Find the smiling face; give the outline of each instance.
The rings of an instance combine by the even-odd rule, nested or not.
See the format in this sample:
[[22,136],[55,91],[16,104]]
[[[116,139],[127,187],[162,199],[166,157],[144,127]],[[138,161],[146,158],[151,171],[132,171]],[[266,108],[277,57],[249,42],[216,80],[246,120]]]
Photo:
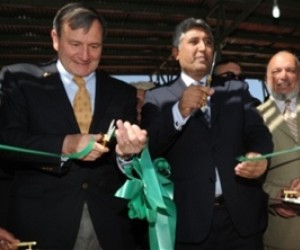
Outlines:
[[179,62],[181,68],[184,72],[195,80],[199,80],[209,73],[212,64],[214,48],[213,47],[213,42],[210,37],[204,29],[198,28],[194,28],[189,30],[185,33],[181,35],[178,48],[173,48],[173,55]]
[[84,77],[96,70],[99,64],[101,58],[102,50],[102,40],[103,42],[102,27],[101,25],[96,19],[92,24],[89,30],[82,28],[72,30],[68,23],[65,23],[62,25],[61,36],[58,36],[57,32],[53,29],[51,33],[53,44],[54,49],[57,51],[59,59],[60,59],[64,67],[70,74]]
[[267,69],[267,83],[269,90],[271,94],[275,99],[284,100],[293,97],[297,95],[299,91],[300,75],[300,69],[297,60],[294,55],[288,52],[283,51],[278,53],[273,56],[269,62]]

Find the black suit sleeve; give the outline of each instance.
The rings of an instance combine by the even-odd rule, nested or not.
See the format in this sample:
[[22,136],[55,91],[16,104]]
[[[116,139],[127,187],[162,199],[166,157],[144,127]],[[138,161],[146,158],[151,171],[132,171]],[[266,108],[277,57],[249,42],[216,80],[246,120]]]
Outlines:
[[[23,72],[18,72],[12,73],[8,70],[2,73],[2,93],[3,91],[2,101],[0,109],[0,143],[6,145],[32,150],[36,150],[56,154],[60,154],[64,136],[39,133],[35,133],[33,129],[34,119],[30,116],[31,108],[28,104],[29,85],[30,86],[38,85],[38,81],[36,77]],[[6,157],[10,157],[17,161],[20,160],[25,160],[33,163],[60,166],[60,157],[47,157],[43,156],[12,152],[5,152],[1,152]],[[46,115],[41,113],[40,116]]]

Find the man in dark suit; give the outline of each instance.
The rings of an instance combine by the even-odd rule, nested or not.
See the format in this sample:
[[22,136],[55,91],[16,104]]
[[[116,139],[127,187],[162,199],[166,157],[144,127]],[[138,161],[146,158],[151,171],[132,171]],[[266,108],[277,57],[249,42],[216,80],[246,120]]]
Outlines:
[[235,85],[228,81],[220,81],[216,78],[212,81],[211,86],[205,86],[213,61],[214,46],[210,27],[201,19],[189,18],[180,23],[176,28],[173,38],[173,55],[179,62],[181,69],[181,74],[179,78],[168,85],[153,89],[146,93],[144,105],[142,111],[142,127],[146,128],[149,136],[149,148],[153,158],[162,156],[167,159],[171,167],[171,177],[175,185],[175,203],[177,207],[177,219],[176,250],[202,250],[206,249],[231,250],[237,249],[248,250],[262,250],[262,234],[267,222],[267,196],[261,189],[268,163],[266,159],[251,161],[247,160],[241,163],[237,160],[238,156],[245,155],[250,158],[271,152],[273,147],[271,136],[261,117],[251,103],[251,95],[243,82],[235,81]]
[[[22,241],[36,240],[38,248],[62,250],[83,249],[94,250],[103,249],[126,250],[135,248],[135,241],[133,233],[133,221],[128,219],[126,202],[113,196],[115,192],[123,183],[125,177],[117,167],[115,148],[120,157],[126,157],[141,150],[143,143],[134,137],[135,127],[130,124],[136,122],[136,89],[97,70],[100,61],[106,26],[102,17],[93,9],[78,3],[72,3],[60,8],[54,19],[54,26],[51,32],[54,48],[59,56],[57,61],[44,65],[19,64],[4,68],[2,72],[3,97],[1,111],[1,143],[24,148],[57,154],[59,157],[7,153],[7,157],[11,155],[17,164],[12,191],[12,201],[10,213],[10,230]],[[73,80],[74,76],[82,77],[86,83],[92,117],[88,132],[82,132],[72,107],[78,88]],[[118,120],[117,127],[123,131],[117,139],[118,145],[114,139],[106,145],[102,142],[104,137],[101,133],[105,133],[113,119]],[[93,149],[77,160],[69,159],[68,155],[80,152],[91,144]],[[130,136],[125,135],[129,131]]]

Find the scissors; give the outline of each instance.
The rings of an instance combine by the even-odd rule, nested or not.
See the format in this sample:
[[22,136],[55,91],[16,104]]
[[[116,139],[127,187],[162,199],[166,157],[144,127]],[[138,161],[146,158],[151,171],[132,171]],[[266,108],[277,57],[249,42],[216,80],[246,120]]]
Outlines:
[[105,146],[110,140],[115,131],[116,128],[114,124],[115,123],[115,119],[113,119],[110,124],[106,133],[101,141],[101,144]]

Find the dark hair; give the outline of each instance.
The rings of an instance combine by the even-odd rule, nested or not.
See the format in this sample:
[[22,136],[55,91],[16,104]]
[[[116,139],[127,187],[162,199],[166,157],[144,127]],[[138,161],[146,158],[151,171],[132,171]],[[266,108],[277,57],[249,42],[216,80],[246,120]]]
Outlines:
[[221,66],[222,65],[228,64],[229,63],[233,63],[237,65],[241,68],[241,72],[243,70],[242,67],[242,65],[236,60],[232,58],[226,58],[228,59],[223,59],[217,62],[216,63],[214,67],[214,72],[216,71],[217,67]]
[[218,66],[222,65],[225,65],[229,63],[233,63],[237,65],[242,69],[242,67],[240,63],[236,60],[231,58],[226,58],[228,59],[223,59],[217,62],[216,63],[214,67],[215,70]]
[[68,4],[67,4],[57,11],[53,21],[53,27],[56,31],[58,36],[60,37],[61,35],[62,25],[67,22],[69,24],[70,28],[74,30],[77,29],[82,28],[88,31],[95,20],[99,21],[102,27],[102,34],[104,38],[106,35],[106,29],[107,29],[105,20],[104,19],[97,11],[97,10],[89,6],[87,6],[82,3],[70,3]]
[[173,36],[172,45],[177,48],[179,45],[180,41],[180,37],[188,31],[195,28],[199,28],[204,30],[208,35],[213,43],[213,37],[211,29],[209,25],[202,19],[189,18],[184,20],[176,26]]

